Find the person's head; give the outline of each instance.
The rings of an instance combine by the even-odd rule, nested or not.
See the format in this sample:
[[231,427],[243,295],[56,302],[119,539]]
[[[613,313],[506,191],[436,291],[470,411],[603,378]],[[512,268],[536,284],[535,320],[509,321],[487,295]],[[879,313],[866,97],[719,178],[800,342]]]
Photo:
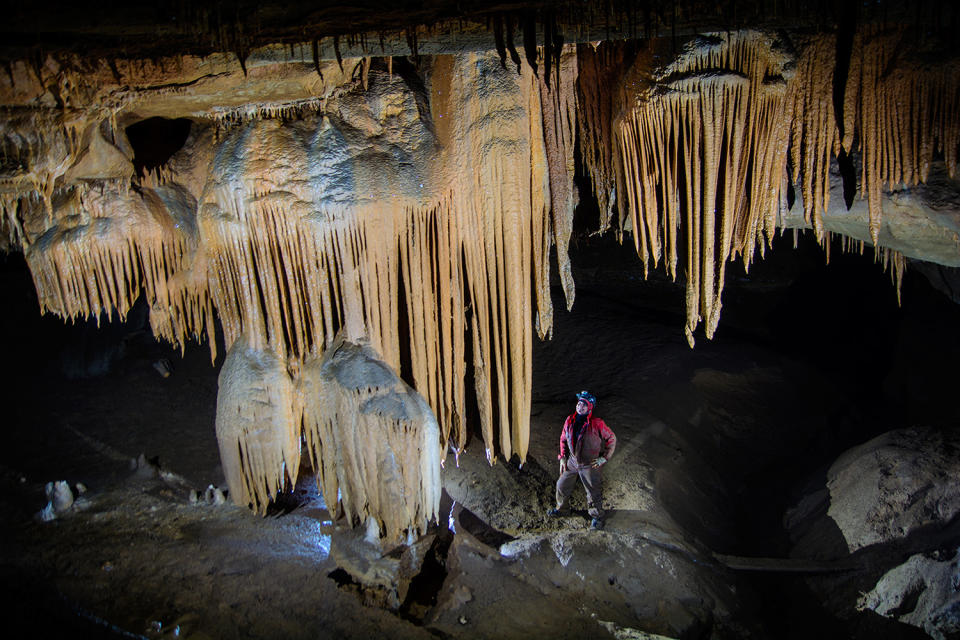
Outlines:
[[595,396],[584,390],[580,392],[576,396],[578,400],[576,407],[576,412],[581,415],[588,415],[592,412],[596,402]]

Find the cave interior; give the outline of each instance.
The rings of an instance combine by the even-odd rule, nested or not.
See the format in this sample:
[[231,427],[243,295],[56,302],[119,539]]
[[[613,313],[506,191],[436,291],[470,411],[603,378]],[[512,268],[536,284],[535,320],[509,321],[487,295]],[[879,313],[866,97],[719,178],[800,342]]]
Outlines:
[[[0,453],[5,618],[37,637],[155,638],[477,637],[750,638],[960,638],[960,409],[955,401],[960,345],[960,60],[954,39],[959,13],[945,3],[611,1],[542,3],[362,2],[351,4],[225,1],[157,3],[148,9],[117,2],[20,6],[1,30],[0,280],[7,372],[5,445]],[[603,530],[592,530],[582,485],[574,490],[570,517],[552,518],[558,436],[582,388],[599,398],[595,410],[617,434],[617,451],[603,467],[607,516]]]

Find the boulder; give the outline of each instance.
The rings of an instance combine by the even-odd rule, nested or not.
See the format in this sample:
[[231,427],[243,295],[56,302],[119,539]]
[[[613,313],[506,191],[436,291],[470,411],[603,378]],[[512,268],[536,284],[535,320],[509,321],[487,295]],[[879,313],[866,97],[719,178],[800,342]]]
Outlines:
[[960,474],[960,434],[942,429],[916,427],[888,432],[846,452],[837,459],[828,471],[827,487],[831,496],[828,514],[839,526],[850,552],[875,544],[888,542],[904,538],[924,525],[946,524],[960,512],[960,488],[955,480]]
[[944,559],[935,554],[933,558],[923,554],[913,555],[905,562],[887,572],[870,592],[863,595],[857,603],[858,610],[871,610],[879,614],[921,628],[937,640],[960,639],[960,567],[958,563],[958,555],[955,551],[953,556]]

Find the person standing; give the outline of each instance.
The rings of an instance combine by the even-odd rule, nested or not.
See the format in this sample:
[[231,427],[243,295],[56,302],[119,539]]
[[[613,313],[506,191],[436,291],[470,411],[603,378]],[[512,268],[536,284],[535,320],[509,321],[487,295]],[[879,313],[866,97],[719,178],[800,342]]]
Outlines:
[[556,485],[556,507],[548,511],[549,516],[563,516],[570,513],[566,504],[578,477],[585,487],[592,529],[603,529],[605,512],[602,507],[603,479],[601,469],[612,456],[616,446],[616,436],[603,420],[592,415],[597,399],[587,391],[582,391],[576,395],[578,401],[574,413],[567,417],[560,436],[560,475]]

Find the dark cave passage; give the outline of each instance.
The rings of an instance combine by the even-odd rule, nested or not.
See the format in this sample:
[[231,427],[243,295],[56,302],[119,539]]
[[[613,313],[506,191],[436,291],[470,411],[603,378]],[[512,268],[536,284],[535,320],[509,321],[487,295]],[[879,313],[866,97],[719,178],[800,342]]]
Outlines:
[[125,132],[134,152],[133,162],[135,174],[141,177],[144,173],[153,171],[165,165],[173,155],[183,147],[190,133],[192,123],[189,119],[183,118],[171,119],[159,117],[152,117],[127,126]]

